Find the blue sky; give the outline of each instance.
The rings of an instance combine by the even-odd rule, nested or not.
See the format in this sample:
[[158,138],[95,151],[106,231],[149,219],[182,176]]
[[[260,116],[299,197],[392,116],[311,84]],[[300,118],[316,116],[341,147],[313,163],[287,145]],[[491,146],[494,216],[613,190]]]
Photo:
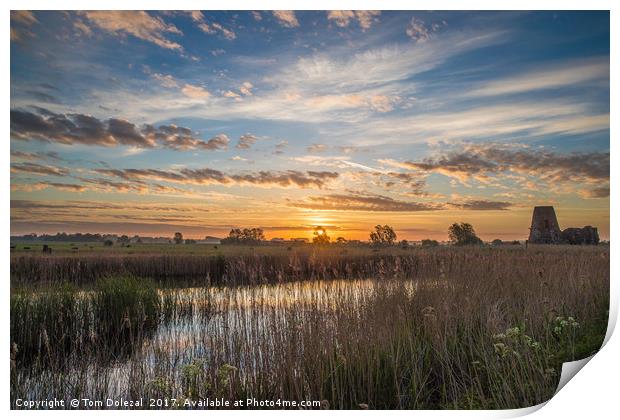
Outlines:
[[[230,227],[254,225],[272,229],[268,236],[309,236],[312,224],[326,224],[339,236],[364,238],[375,222],[392,223],[403,238],[445,237],[448,223],[457,220],[473,221],[483,237],[524,238],[533,204],[555,204],[561,225],[597,224],[605,238],[609,232],[609,14],[605,12],[391,12],[387,11],[101,12],[12,12],[11,17],[11,76],[12,232],[60,230],[165,234],[180,228],[194,236],[225,233]],[[85,204],[96,210],[97,222],[80,214]],[[176,211],[157,210],[164,203],[177,205]],[[114,210],[97,203],[116,203]]]

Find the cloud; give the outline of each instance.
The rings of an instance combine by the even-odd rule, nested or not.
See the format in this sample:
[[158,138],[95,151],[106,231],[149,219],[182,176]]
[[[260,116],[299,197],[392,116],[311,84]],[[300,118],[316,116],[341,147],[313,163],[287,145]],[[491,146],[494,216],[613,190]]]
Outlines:
[[162,125],[157,128],[151,125],[146,125],[142,131],[144,136],[152,142],[157,142],[166,147],[176,150],[192,150],[196,149],[211,150],[215,150],[228,149],[229,138],[224,134],[219,134],[207,141],[206,142],[197,138],[195,133],[191,129],[174,125]]
[[248,133],[241,136],[236,146],[237,149],[249,149],[256,142],[257,138],[257,137],[251,134]]
[[198,23],[198,28],[204,32],[208,34],[214,34],[219,33],[223,35],[226,39],[231,40],[236,39],[236,35],[234,31],[223,27],[219,22],[208,23],[205,19],[203,14],[199,11],[193,11],[189,13],[191,17],[194,22]]
[[206,141],[198,138],[196,133],[187,128],[174,125],[161,125],[157,127],[147,124],[140,127],[126,120],[114,118],[106,120],[101,120],[89,115],[72,113],[68,114],[57,114],[42,108],[36,108],[37,113],[18,109],[11,110],[11,138],[23,140],[35,140],[65,144],[81,144],[111,147],[121,145],[131,146],[139,150],[159,146],[177,150],[191,150],[195,149],[210,150],[227,149],[229,138],[224,134],[219,134]]
[[424,42],[429,40],[435,30],[434,26],[429,27],[425,22],[418,18],[412,17],[406,29],[406,34],[412,39],[417,42]]
[[210,150],[227,149],[229,144],[230,140],[227,135],[223,134],[219,134],[209,139],[206,143],[202,142],[198,147],[206,150]]
[[284,153],[284,150],[288,147],[288,143],[289,144],[287,140],[282,140],[275,145],[275,149],[274,153],[279,155]]
[[381,160],[382,163],[428,173],[439,173],[463,182],[473,179],[484,182],[500,174],[512,172],[523,176],[534,177],[551,184],[560,183],[585,183],[594,184],[609,181],[610,153],[596,152],[578,152],[567,154],[560,154],[542,149],[534,149],[521,145],[481,144],[466,143],[457,145],[460,150],[442,154],[438,156],[417,161],[394,162],[389,160]]
[[224,97],[236,99],[240,98],[240,95],[230,90],[227,90],[223,95]]
[[16,22],[26,26],[30,26],[36,23],[39,23],[32,11],[22,10],[12,10],[10,13],[10,18],[11,22]]
[[239,89],[241,93],[242,94],[246,96],[252,96],[252,94],[251,89],[254,87],[251,82],[245,81]]
[[[10,20],[11,24],[10,33],[10,41],[20,42],[25,40],[25,38],[34,38],[36,34],[25,28],[28,28],[34,24],[39,23],[32,11],[20,10],[16,11],[10,11]],[[16,27],[12,24],[17,24],[18,27]]]
[[587,82],[596,82],[608,85],[610,76],[609,57],[575,61],[566,61],[541,68],[506,77],[481,84],[466,94],[474,97],[514,94],[544,89],[555,89],[565,87],[570,87]]
[[182,51],[183,47],[179,44],[167,38],[168,34],[179,35],[183,34],[175,25],[165,23],[161,18],[153,16],[145,11],[124,11],[116,10],[114,11],[87,11],[79,12],[79,14],[87,19],[94,25],[100,29],[114,35],[119,36],[131,35],[135,37],[154,44],[162,48]]
[[579,195],[583,198],[590,199],[602,198],[606,198],[610,196],[610,186],[605,186],[603,187],[596,187],[589,189],[583,189],[579,191]]
[[301,208],[315,210],[359,211],[382,212],[407,212],[430,211],[441,210],[445,206],[441,204],[434,204],[403,201],[380,195],[337,194],[332,194],[323,196],[312,196],[302,202],[296,202],[290,203],[291,206]]
[[389,172],[385,173],[376,173],[381,179],[385,179],[381,185],[387,188],[391,188],[397,186],[402,189],[403,185],[407,187],[407,193],[411,195],[424,196],[424,189],[426,186],[426,180],[417,174],[396,172]]
[[200,86],[197,86],[189,84],[185,84],[182,89],[182,93],[186,96],[193,98],[206,98],[210,96],[210,93],[204,88]]
[[85,35],[83,36],[91,37],[93,32],[91,28],[82,20],[78,18],[75,18],[73,22],[73,26],[76,30],[78,36]]
[[447,141],[457,141],[477,139],[485,140],[503,138],[509,139],[535,137],[554,135],[574,135],[609,130],[609,113],[591,109],[584,101],[567,101],[560,99],[541,99],[537,101],[532,100],[523,102],[513,101],[491,105],[482,105],[453,110],[412,113],[408,115],[398,114],[370,122],[364,125],[364,121],[332,133],[332,135],[355,137],[358,144],[366,146],[384,144],[387,137],[392,144],[410,144],[415,141],[422,142],[440,139]]
[[274,16],[282,26],[291,28],[295,27],[299,27],[299,23],[297,19],[294,11],[281,10],[277,10],[272,12]]
[[328,145],[324,144],[319,144],[315,143],[307,147],[307,151],[310,153],[322,153],[328,150]]
[[327,12],[327,19],[335,22],[336,25],[340,27],[347,27],[351,20],[357,20],[360,27],[364,30],[369,29],[373,23],[378,21],[378,17],[381,13],[380,11],[360,10],[355,11],[347,10],[332,10]]
[[461,210],[476,210],[480,211],[493,210],[508,210],[512,205],[512,203],[499,201],[479,200],[470,200],[465,202],[455,203],[448,203],[448,205],[454,208]]
[[[83,192],[87,190],[86,186],[75,184],[60,183],[48,182],[38,182],[36,183],[21,184],[19,183],[11,183],[11,190],[18,191],[30,192],[35,191],[39,191],[45,189],[52,188],[63,191],[72,192]],[[13,208],[13,205],[10,206]]]
[[20,159],[28,161],[33,161],[38,160],[45,161],[49,160],[60,161],[64,160],[55,152],[35,152],[37,153],[24,152],[16,150],[11,150],[10,154],[12,158]]
[[127,181],[157,180],[181,184],[188,184],[207,185],[211,184],[232,185],[252,185],[270,187],[274,186],[280,187],[322,188],[340,175],[336,172],[320,171],[311,171],[303,172],[294,170],[282,171],[264,171],[244,173],[228,174],[218,170],[209,168],[195,169],[184,168],[178,171],[168,171],[153,169],[96,169],[94,172],[104,175],[117,177]]
[[242,83],[242,84],[239,88],[239,93],[237,93],[231,90],[224,92],[223,96],[228,98],[232,98],[238,101],[241,101],[241,96],[253,96],[252,88],[254,87],[252,83],[246,81]]
[[24,162],[26,163],[14,164],[11,165],[11,172],[18,173],[27,173],[41,175],[61,176],[65,176],[69,174],[69,170],[52,166],[38,164],[29,162]]
[[174,88],[179,86],[178,81],[171,75],[166,75],[158,73],[154,73],[150,75],[152,76],[151,77],[158,81],[161,85],[167,88]]
[[400,97],[396,96],[391,97],[386,95],[374,95],[370,97],[369,102],[370,107],[374,110],[383,113],[391,111],[394,109],[394,104],[400,101]]
[[[137,93],[129,89],[109,90],[99,89],[90,104],[94,110],[100,103],[106,103],[108,107],[122,109],[133,119],[172,119],[178,116],[228,120],[243,119],[287,121],[302,121],[306,123],[338,122],[338,135],[344,130],[358,130],[369,134],[375,123],[383,121],[370,118],[372,112],[386,111],[402,102],[405,106],[411,101],[417,85],[411,81],[415,75],[432,70],[451,56],[501,42],[502,32],[466,32],[448,33],[424,44],[400,43],[361,51],[341,48],[327,49],[289,61],[286,56],[280,58],[236,56],[233,61],[242,66],[268,66],[267,75],[260,80],[263,86],[259,94],[232,101],[222,95],[212,95],[209,99],[209,107],[197,106],[197,101],[188,101],[185,95],[155,89]],[[405,131],[408,121],[389,123],[389,128]],[[384,139],[388,136],[364,134],[365,138]],[[421,119],[425,116],[421,113],[407,113]],[[387,107],[383,97],[392,98]],[[358,139],[360,134],[356,133],[350,137]],[[238,89],[232,89],[233,93],[239,94]],[[393,112],[393,118],[401,115]]]

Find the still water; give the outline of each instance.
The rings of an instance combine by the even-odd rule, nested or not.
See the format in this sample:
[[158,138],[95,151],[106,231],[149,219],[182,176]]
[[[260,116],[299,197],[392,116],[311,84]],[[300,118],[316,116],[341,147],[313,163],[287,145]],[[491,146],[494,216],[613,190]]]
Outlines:
[[[241,381],[256,381],[267,372],[285,368],[301,374],[303,368],[300,364],[305,355],[337,350],[354,336],[375,333],[363,331],[374,311],[380,312],[382,316],[399,316],[394,298],[411,296],[418,286],[416,282],[403,280],[336,280],[332,281],[310,281],[267,285],[235,287],[167,289],[159,291],[163,306],[168,305],[170,316],[160,321],[156,329],[147,337],[142,339],[129,354],[112,356],[104,363],[77,356],[75,366],[61,373],[48,369],[37,371],[20,370],[17,374],[22,394],[30,398],[74,398],[76,394],[117,398],[126,398],[144,393],[151,387],[169,387],[171,392],[179,392],[189,373],[199,368],[216,376],[220,374],[223,367],[235,373]],[[57,395],[62,390],[66,395]]]

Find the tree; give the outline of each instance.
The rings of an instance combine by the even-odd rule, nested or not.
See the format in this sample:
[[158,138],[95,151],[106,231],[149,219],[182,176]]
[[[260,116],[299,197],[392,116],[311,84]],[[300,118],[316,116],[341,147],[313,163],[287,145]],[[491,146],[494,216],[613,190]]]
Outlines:
[[174,242],[177,244],[181,244],[183,241],[183,234],[180,232],[176,232],[174,235]]
[[336,239],[336,243],[341,244],[346,244],[347,242],[347,240],[343,237],[339,237]]
[[104,246],[111,246],[113,245],[113,241],[109,239],[106,239],[104,242]]
[[316,226],[314,229],[313,233],[314,237],[313,239],[313,243],[318,244],[329,244],[330,242],[330,238],[327,234],[327,233],[326,229],[321,226]]
[[397,237],[392,227],[388,225],[376,225],[374,231],[370,233],[370,241],[375,245],[393,245]]
[[501,246],[503,243],[504,242],[500,239],[495,239],[490,243],[494,246]]
[[399,244],[401,248],[406,249],[409,247],[409,242],[406,240],[401,240]]
[[229,236],[221,241],[224,244],[259,244],[263,241],[265,241],[264,231],[260,228],[243,228],[245,229],[234,228],[229,232]]
[[130,240],[128,236],[126,235],[121,235],[117,240],[117,242],[121,244],[121,246],[125,246],[125,245],[129,244]]
[[424,247],[432,247],[439,246],[439,242],[435,240],[429,239],[424,239],[421,241],[421,245]]
[[482,240],[477,236],[473,227],[470,223],[455,223],[450,226],[448,230],[449,232],[449,237],[452,243],[456,245],[475,245],[482,244]]

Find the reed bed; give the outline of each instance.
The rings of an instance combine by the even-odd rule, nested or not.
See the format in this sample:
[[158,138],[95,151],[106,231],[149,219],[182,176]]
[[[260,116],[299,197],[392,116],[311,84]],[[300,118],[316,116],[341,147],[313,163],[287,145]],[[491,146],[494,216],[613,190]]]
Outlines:
[[232,255],[199,256],[166,253],[129,255],[123,254],[47,255],[43,254],[12,256],[10,266],[11,285],[15,287],[51,283],[66,282],[80,287],[96,283],[99,279],[114,276],[131,276],[152,279],[166,286],[194,286],[260,284],[270,284],[286,281],[293,281],[392,277],[421,278],[436,277],[443,274],[456,278],[478,268],[504,271],[508,263],[511,270],[519,270],[523,267],[553,268],[558,258],[566,255],[603,261],[609,258],[609,247],[531,246],[527,249],[520,246],[495,248],[473,246],[461,247],[439,247],[435,248],[413,247],[406,250],[392,247],[381,248],[328,246],[288,249],[281,246],[276,254],[271,247],[265,247],[266,253],[261,247],[251,248],[251,255],[244,255],[248,250],[244,246],[242,255],[235,255],[234,250],[228,250]]
[[[376,255],[364,260],[345,255],[295,261],[294,256],[273,260],[252,257],[224,261],[225,283],[241,278],[245,279],[223,288],[211,279],[199,288],[160,288],[150,316],[156,323],[138,322],[132,331],[140,331],[139,338],[125,354],[111,346],[66,347],[62,336],[48,333],[49,346],[39,354],[53,354],[56,347],[63,348],[61,360],[72,360],[62,368],[21,358],[19,343],[12,351],[11,399],[20,398],[174,398],[178,400],[207,398],[321,401],[321,408],[495,409],[518,408],[537,404],[552,397],[564,361],[585,357],[598,350],[606,332],[609,296],[609,250],[596,247],[540,247],[528,250],[444,249],[414,252],[405,256]],[[34,298],[47,314],[60,307],[55,316],[67,323],[76,322],[72,329],[98,331],[75,320],[88,319],[94,324],[105,318],[121,324],[129,312],[145,316],[154,284],[132,277],[128,286],[117,285],[99,301],[74,285],[60,291],[60,296],[14,288],[11,305],[11,339],[15,344],[22,329],[34,331],[53,330],[49,318],[26,315],[33,308],[22,302]],[[303,274],[312,274],[302,281],[288,281]],[[97,306],[121,309],[94,310]]]

